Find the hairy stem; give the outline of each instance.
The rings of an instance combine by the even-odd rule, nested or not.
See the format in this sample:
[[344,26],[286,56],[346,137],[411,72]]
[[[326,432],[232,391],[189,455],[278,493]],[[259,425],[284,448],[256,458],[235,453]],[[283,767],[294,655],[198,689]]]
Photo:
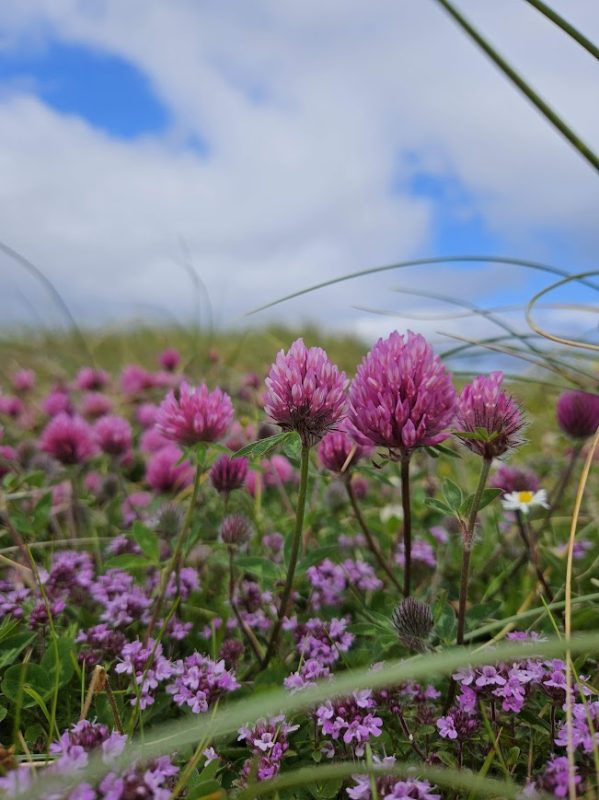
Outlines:
[[468,591],[470,563],[475,524],[482,496],[490,470],[491,459],[484,459],[477,488],[473,499],[465,529],[463,533],[464,544],[458,615],[457,637],[456,641],[457,645],[462,645],[464,641],[466,610]]
[[549,603],[553,602],[554,597],[553,593],[546,580],[541,567],[534,534],[530,529],[527,532],[527,527],[521,511],[517,510],[516,515],[517,524],[520,535],[527,550],[528,557],[534,569],[538,580],[541,585]]
[[362,532],[373,555],[381,568],[399,592],[403,593],[403,588],[391,569],[367,525],[356,498],[351,482],[350,476],[347,475],[344,481],[348,496],[358,524]]
[[403,592],[405,597],[410,596],[411,584],[411,511],[410,484],[410,453],[404,453],[401,458],[401,496],[403,512],[403,536],[405,567],[404,568],[404,583]]
[[234,555],[234,548],[229,547],[229,602],[236,618],[243,636],[245,637],[250,647],[253,652],[258,664],[262,662],[262,655],[260,646],[252,630],[245,623],[238,608],[234,598],[235,584]]
[[158,595],[154,607],[151,619],[144,637],[144,643],[146,644],[152,633],[161,612],[167,589],[170,576],[175,569],[178,571],[179,562],[186,536],[192,520],[198,494],[200,479],[203,469],[199,463],[196,467],[192,493],[185,517],[177,538],[174,550],[170,558],[165,567],[161,572]]
[[296,520],[286,580],[279,606],[277,616],[264,658],[261,664],[261,669],[266,669],[275,651],[279,638],[283,620],[287,610],[293,587],[293,583],[301,544],[308,483],[308,475],[310,447],[302,443],[300,471],[300,481],[296,514]]

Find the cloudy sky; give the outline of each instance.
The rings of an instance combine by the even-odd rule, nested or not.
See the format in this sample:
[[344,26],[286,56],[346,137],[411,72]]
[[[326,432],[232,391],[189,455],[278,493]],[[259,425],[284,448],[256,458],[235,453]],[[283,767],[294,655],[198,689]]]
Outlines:
[[[503,78],[433,0],[228,0],[2,0],[0,7],[0,241],[28,257],[51,279],[80,321],[93,324],[144,316],[159,320],[188,320],[199,308],[206,320],[208,296],[217,322],[229,326],[254,307],[310,284],[367,267],[420,257],[461,254],[511,255],[547,262],[572,272],[595,268],[599,242],[599,181],[592,169]],[[412,269],[361,279],[291,301],[257,319],[316,320],[371,336],[395,326],[475,337],[495,330],[489,323],[472,318],[437,319],[461,309],[410,292],[434,292],[488,307],[517,305],[554,280],[551,276],[499,265],[458,265]],[[522,0],[459,0],[459,6],[592,147],[599,149],[599,70],[593,58]],[[50,322],[59,318],[44,292],[13,261],[0,254],[0,311],[4,321]],[[599,6],[596,0],[553,0],[553,6],[594,40],[599,40]],[[588,333],[597,325],[597,314],[561,308],[544,313],[554,327]],[[549,299],[559,302],[597,303],[597,293],[573,287]],[[205,289],[195,293],[189,275],[191,264]],[[522,312],[505,312],[521,328]]]

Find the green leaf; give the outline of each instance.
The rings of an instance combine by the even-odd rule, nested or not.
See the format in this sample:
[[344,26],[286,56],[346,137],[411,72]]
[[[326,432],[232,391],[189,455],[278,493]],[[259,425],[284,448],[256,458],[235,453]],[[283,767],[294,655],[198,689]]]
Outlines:
[[150,558],[153,563],[158,563],[159,559],[160,546],[156,533],[141,523],[140,521],[136,520],[133,523],[129,534],[139,546],[144,554]]
[[339,553],[339,547],[336,545],[330,545],[313,550],[301,560],[298,566],[298,571],[302,572],[310,567],[331,556],[338,555]]
[[[72,638],[64,636],[57,640],[59,677],[59,686],[64,686],[69,682],[74,672],[74,668],[71,656],[74,650],[74,643]],[[52,677],[52,685],[54,685],[56,666],[56,656],[53,645],[49,642],[45,653],[41,661],[41,665]]]
[[[53,689],[52,677],[49,672],[40,665],[32,663],[25,664],[15,664],[6,670],[1,686],[2,691],[5,697],[11,701],[16,702],[19,696],[19,688],[22,682],[23,693],[27,688],[32,689],[36,692],[43,698],[48,697]],[[23,700],[23,707],[32,707],[37,701],[30,696],[30,700]]]
[[24,632],[7,637],[2,643],[0,654],[0,669],[3,669],[13,663],[19,655],[36,637],[36,633]]
[[276,579],[280,576],[281,572],[280,566],[274,563],[270,559],[256,556],[241,556],[236,558],[235,563],[238,568]]
[[[502,494],[502,490],[494,488],[487,488],[483,490],[480,500],[478,511],[480,511],[488,505],[497,497]],[[472,505],[476,496],[472,494],[463,502],[460,508],[460,513],[465,516],[468,516],[471,512]]]
[[147,561],[139,555],[128,553],[124,553],[112,557],[105,562],[105,566],[107,569],[112,568],[125,570],[138,569],[142,569],[147,567]]
[[459,510],[463,501],[463,495],[460,487],[448,478],[444,478],[442,484],[442,488],[445,499],[449,507],[455,512]]
[[424,502],[427,507],[437,511],[445,515],[452,515],[454,510],[444,502],[435,498],[426,497]]
[[284,445],[286,442],[290,442],[299,437],[297,433],[293,431],[289,431],[276,434],[249,444],[234,453],[232,457],[247,457],[251,459],[257,459],[262,458],[268,454],[271,450],[280,445]]

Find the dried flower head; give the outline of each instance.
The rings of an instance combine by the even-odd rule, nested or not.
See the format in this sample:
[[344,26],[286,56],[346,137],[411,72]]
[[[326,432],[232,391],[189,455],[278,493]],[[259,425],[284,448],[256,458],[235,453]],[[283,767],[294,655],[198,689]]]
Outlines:
[[317,347],[307,348],[301,338],[293,343],[286,354],[282,349],[278,354],[266,380],[265,411],[283,430],[298,431],[305,446],[311,446],[318,441],[344,417],[346,408],[346,376],[329,359],[325,351]]
[[235,514],[225,517],[220,526],[220,537],[223,543],[229,546],[239,546],[247,542],[251,535],[251,525],[249,520],[244,515],[238,514]]
[[427,648],[427,642],[433,629],[434,621],[430,605],[408,596],[396,608],[393,614],[393,623],[399,635],[400,640],[405,647],[416,652],[424,652]]
[[233,420],[233,408],[230,396],[218,388],[210,392],[205,384],[193,388],[185,381],[178,388],[170,392],[160,406],[156,416],[157,428],[165,437],[183,445],[190,445],[200,442],[213,442],[223,437]]
[[349,420],[359,435],[375,446],[384,446],[403,455],[416,448],[438,444],[446,438],[445,430],[453,419],[455,404],[455,390],[442,362],[422,336],[409,331],[405,339],[396,330],[386,340],[380,339],[359,365],[356,376],[350,388],[349,399]]
[[599,426],[599,395],[577,390],[571,390],[561,393],[557,403],[557,420],[562,431],[573,438],[581,439],[593,436]]
[[458,400],[455,434],[470,450],[488,460],[501,456],[523,443],[521,434],[524,426],[524,420],[522,412],[515,400],[501,388],[503,377],[503,372],[494,372],[487,376],[479,376],[463,388]]

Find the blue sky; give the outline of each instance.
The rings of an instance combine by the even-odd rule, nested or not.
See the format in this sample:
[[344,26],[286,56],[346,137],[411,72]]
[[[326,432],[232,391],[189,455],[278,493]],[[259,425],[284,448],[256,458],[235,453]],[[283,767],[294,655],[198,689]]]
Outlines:
[[[193,307],[181,262],[189,257],[205,283],[220,323],[231,324],[257,304],[318,281],[363,267],[412,258],[459,254],[501,254],[549,262],[570,271],[592,268],[599,239],[596,223],[599,196],[593,172],[438,11],[422,10],[409,3],[381,4],[380,19],[373,19],[365,1],[326,9],[311,1],[301,12],[263,0],[254,19],[238,5],[146,2],[52,3],[34,0],[26,10],[15,0],[0,9],[0,138],[7,164],[0,238],[43,267],[79,316],[95,324],[140,315],[188,317]],[[372,336],[396,323],[353,306],[438,313],[441,305],[389,291],[401,287],[461,297],[482,304],[519,303],[552,280],[539,274],[498,267],[447,266],[373,278],[291,302],[274,313],[293,322],[312,318]],[[591,145],[599,143],[599,115],[590,100],[597,81],[596,66],[543,20],[507,0],[500,16],[491,2],[468,0],[462,7],[527,73]],[[9,316],[27,319],[27,307],[45,299],[5,263],[14,290]],[[573,0],[566,9],[591,37],[599,29],[599,11],[587,0]],[[588,290],[572,286],[558,298],[591,301]],[[557,319],[553,321],[587,330],[593,319]]]

